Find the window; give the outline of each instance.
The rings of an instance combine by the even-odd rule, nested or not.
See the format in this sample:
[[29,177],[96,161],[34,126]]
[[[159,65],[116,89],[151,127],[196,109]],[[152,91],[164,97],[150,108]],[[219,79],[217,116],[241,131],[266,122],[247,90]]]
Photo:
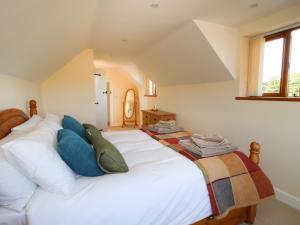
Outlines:
[[158,96],[156,94],[156,85],[152,80],[148,79],[146,83],[146,91],[145,96],[148,97],[154,97]]
[[300,47],[300,29],[298,29],[291,32],[291,53],[289,65],[290,66],[289,71],[288,90],[288,96],[300,96]]
[[288,30],[267,36],[265,38],[263,70],[262,85],[263,96],[270,97],[300,97],[300,27]]

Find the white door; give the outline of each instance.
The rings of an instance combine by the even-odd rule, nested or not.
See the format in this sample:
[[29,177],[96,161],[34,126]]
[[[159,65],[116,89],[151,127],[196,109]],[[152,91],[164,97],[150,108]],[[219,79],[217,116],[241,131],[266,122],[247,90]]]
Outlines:
[[106,80],[105,75],[100,75],[102,76],[96,75],[95,76],[95,93],[96,99],[95,97],[96,115],[96,125],[98,129],[105,129],[107,126],[107,103]]

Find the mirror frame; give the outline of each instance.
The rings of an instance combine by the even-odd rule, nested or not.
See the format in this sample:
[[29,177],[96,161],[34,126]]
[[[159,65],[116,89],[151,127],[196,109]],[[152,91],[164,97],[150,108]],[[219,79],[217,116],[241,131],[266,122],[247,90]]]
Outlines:
[[[132,119],[135,113],[135,109],[136,101],[135,91],[133,89],[129,89],[125,92],[124,103],[124,115],[126,120],[128,120]],[[133,111],[131,116],[129,117],[127,117],[126,112],[126,104],[128,95],[130,92],[131,90],[133,93]]]
[[[123,120],[122,127],[125,127],[126,126],[126,122],[130,123],[134,123],[134,129],[137,125],[137,106],[136,95],[136,91],[132,88],[128,89],[127,89],[125,93],[123,104]],[[126,117],[125,110],[127,95],[129,91],[133,91],[134,98],[134,102],[133,113],[131,117],[129,118]]]

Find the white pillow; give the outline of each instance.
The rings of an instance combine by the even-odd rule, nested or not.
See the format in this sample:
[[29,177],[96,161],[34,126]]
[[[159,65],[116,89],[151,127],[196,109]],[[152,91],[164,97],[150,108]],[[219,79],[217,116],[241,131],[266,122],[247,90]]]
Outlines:
[[36,184],[22,174],[16,169],[5,159],[3,154],[3,150],[1,146],[25,135],[23,132],[19,133],[20,132],[13,132],[4,138],[0,140],[0,206],[2,206],[19,212],[23,209],[31,197],[34,192],[36,188]]
[[47,191],[57,193],[68,194],[71,190],[75,182],[75,175],[73,172],[60,157],[55,148],[56,140],[57,130],[52,127],[56,123],[45,119],[31,132],[25,136],[3,145],[4,153],[7,160],[16,168],[27,177]]
[[42,121],[45,123],[50,127],[56,131],[61,130],[59,129],[63,129],[62,124],[61,126],[62,122],[62,119],[58,116],[54,114],[50,113],[47,112],[44,120]]
[[0,147],[0,202],[0,206],[8,208],[19,212],[23,210],[26,205],[35,191],[37,185],[31,181],[23,175],[16,169],[10,164],[8,162],[4,157],[2,153]]
[[60,124],[61,124],[62,118],[61,119],[58,115],[51,113],[47,112],[45,118],[49,120],[51,120]]
[[40,116],[34,115],[30,118],[30,119],[23,123],[11,129],[11,131],[16,131],[21,132],[19,131],[26,132],[32,130],[41,120],[42,122],[42,118]]

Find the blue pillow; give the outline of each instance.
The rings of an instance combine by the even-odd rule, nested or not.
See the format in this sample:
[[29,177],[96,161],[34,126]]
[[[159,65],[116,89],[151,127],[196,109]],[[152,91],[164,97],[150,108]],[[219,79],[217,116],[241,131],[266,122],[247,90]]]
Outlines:
[[89,142],[87,138],[86,137],[85,133],[85,129],[81,123],[79,122],[74,118],[70,116],[65,115],[62,121],[62,125],[64,129],[68,129],[73,131],[81,137],[87,142]]
[[71,135],[74,136],[74,132],[72,130],[66,129],[62,129],[58,131],[57,136],[57,142],[61,142],[60,141],[63,137]]
[[104,173],[97,165],[95,152],[91,146],[73,131],[64,129],[58,131],[58,139],[57,150],[59,154],[69,167],[76,173],[80,175],[92,177],[104,175]]

